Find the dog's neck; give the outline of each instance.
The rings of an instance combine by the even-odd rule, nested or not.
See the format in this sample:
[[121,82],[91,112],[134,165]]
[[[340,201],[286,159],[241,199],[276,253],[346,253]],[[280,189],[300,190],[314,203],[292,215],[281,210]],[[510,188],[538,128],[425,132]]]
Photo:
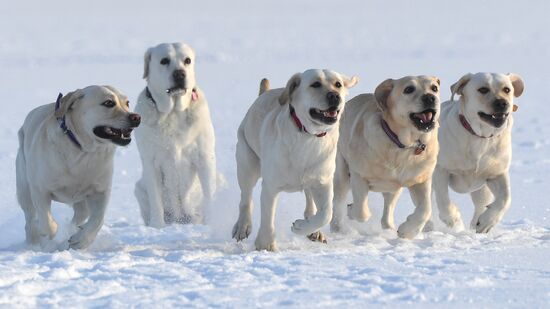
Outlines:
[[423,153],[426,149],[428,142],[431,137],[430,132],[421,132],[416,130],[412,130],[408,127],[404,127],[399,125],[389,117],[380,117],[380,126],[384,132],[388,137],[398,148],[405,149],[412,149],[415,155],[419,155]]
[[157,93],[153,92],[146,86],[145,91],[146,97],[154,104],[159,112],[165,113],[169,113],[173,111],[183,111],[187,109],[191,104],[199,99],[197,88],[193,87],[191,91],[187,91],[184,95],[172,96],[168,95],[165,93]]
[[480,138],[485,139],[491,138],[499,135],[509,127],[509,122],[512,116],[513,115],[509,115],[504,124],[500,128],[496,128],[492,126],[481,121],[477,115],[472,116],[466,112],[465,103],[461,96],[460,103],[460,107],[458,110],[458,114],[456,118],[463,128],[471,134]]

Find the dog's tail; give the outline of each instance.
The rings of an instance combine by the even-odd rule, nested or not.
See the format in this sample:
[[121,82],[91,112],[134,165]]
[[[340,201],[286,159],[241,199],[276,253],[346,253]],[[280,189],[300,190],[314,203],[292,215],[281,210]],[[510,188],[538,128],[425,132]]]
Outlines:
[[261,95],[265,92],[270,89],[270,84],[268,79],[264,78],[263,77],[260,84],[259,95]]

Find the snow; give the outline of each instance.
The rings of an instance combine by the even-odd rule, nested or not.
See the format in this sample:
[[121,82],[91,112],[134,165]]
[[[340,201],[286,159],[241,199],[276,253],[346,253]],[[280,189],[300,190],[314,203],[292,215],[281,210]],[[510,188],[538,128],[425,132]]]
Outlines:
[[[519,1],[359,1],[203,1],[199,2],[161,1],[142,3],[130,0],[85,2],[79,1],[6,1],[0,13],[0,49],[2,120],[0,124],[0,291],[0,307],[68,306],[73,307],[163,307],[362,307],[369,305],[392,307],[403,305],[418,307],[549,307],[550,301],[550,206],[545,195],[550,183],[550,123],[545,95],[550,86],[550,41],[549,2],[545,0]],[[520,73],[526,81],[526,92],[519,98],[513,134],[512,206],[501,223],[487,235],[447,231],[437,224],[435,232],[423,233],[413,240],[399,240],[393,232],[380,231],[381,195],[371,193],[370,204],[375,217],[367,224],[351,224],[357,229],[346,236],[327,233],[329,243],[325,245],[311,242],[290,232],[291,223],[302,215],[305,204],[301,194],[284,194],[280,197],[276,223],[280,252],[273,253],[253,251],[253,242],[259,222],[259,208],[254,209],[254,232],[246,242],[237,244],[229,236],[236,218],[239,195],[234,158],[237,126],[257,94],[260,78],[269,77],[273,86],[284,85],[291,74],[310,68],[330,68],[349,75],[360,75],[360,81],[349,96],[372,91],[383,79],[413,74],[431,74],[442,78],[442,97],[449,98],[449,86],[467,72],[487,71]],[[208,212],[207,225],[169,227],[159,230],[143,226],[132,188],[142,172],[135,144],[117,150],[113,191],[104,226],[90,249],[79,251],[35,251],[24,244],[24,219],[15,197],[15,161],[18,130],[26,114],[35,106],[52,102],[58,94],[91,84],[112,84],[127,94],[134,103],[145,82],[141,79],[144,49],[161,42],[185,41],[197,50],[197,78],[209,101],[217,139],[218,166],[228,182]],[[61,228],[51,247],[67,240],[72,228],[69,224],[72,212],[68,207],[57,204],[52,208]],[[405,191],[396,208],[396,222],[403,222],[413,205]],[[473,208],[468,197],[455,195],[467,223]],[[257,187],[254,203],[260,201]]]

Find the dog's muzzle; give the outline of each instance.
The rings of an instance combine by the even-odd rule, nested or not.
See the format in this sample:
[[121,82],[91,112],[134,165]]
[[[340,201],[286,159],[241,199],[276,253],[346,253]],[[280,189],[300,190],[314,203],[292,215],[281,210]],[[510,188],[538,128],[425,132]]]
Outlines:
[[140,115],[135,113],[129,113],[128,118],[130,124],[130,128],[116,128],[109,126],[99,126],[95,127],[93,131],[96,136],[100,138],[109,140],[113,143],[120,146],[124,146],[128,145],[131,141],[131,134],[134,129],[140,125],[141,119]]
[[328,92],[326,96],[329,107],[338,107],[338,106],[341,102],[341,98],[339,94],[336,92],[331,92],[333,91],[329,92]]
[[171,95],[181,94],[185,94],[186,92],[186,74],[184,70],[176,70],[172,72],[172,77],[174,84],[174,86],[166,90],[167,93]]

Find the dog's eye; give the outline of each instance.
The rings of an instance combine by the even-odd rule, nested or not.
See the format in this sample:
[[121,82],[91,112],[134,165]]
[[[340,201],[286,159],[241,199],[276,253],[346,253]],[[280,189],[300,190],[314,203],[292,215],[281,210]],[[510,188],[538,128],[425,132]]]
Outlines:
[[409,86],[405,88],[404,91],[405,94],[409,94],[414,92],[415,91],[415,87],[411,86]]
[[338,80],[335,84],[336,89],[337,88],[341,88],[342,86],[342,85]]
[[102,105],[106,107],[111,108],[115,106],[117,104],[113,101],[111,100],[107,100],[105,101],[100,105]]
[[431,90],[434,92],[438,92],[438,87],[434,85],[432,85]]
[[170,59],[168,58],[162,58],[160,62],[161,65],[168,65],[170,63]]
[[310,85],[312,86],[310,87],[317,88],[321,87],[321,83],[320,82],[316,82]]
[[129,107],[129,101],[126,102],[127,107]]
[[189,65],[191,62],[191,60],[189,57],[185,58],[184,63],[184,64]]
[[489,88],[485,87],[482,87],[478,89],[478,93],[479,92],[482,94],[487,94],[489,92]]
[[503,89],[504,92],[508,94],[508,92],[509,94],[511,90],[509,89],[511,88],[506,87]]

